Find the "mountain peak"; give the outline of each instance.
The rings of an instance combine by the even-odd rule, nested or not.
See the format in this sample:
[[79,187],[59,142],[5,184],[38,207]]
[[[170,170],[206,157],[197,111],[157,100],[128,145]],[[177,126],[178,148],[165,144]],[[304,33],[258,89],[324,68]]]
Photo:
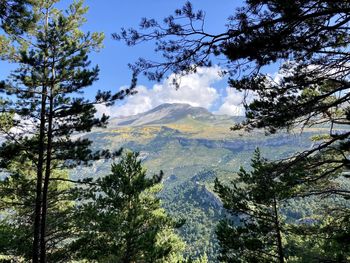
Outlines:
[[144,113],[145,114],[153,113],[154,112],[169,111],[173,113],[175,112],[180,113],[185,113],[184,111],[191,113],[191,112],[196,113],[201,112],[210,115],[212,114],[206,109],[202,107],[198,107],[190,105],[191,104],[181,103],[165,103],[158,106],[151,110]]
[[161,104],[155,107],[154,109],[161,108],[185,108],[194,107],[189,104],[185,103],[164,103],[162,104]]
[[207,109],[200,107],[194,107],[188,104],[182,103],[166,103],[158,106],[153,109],[143,113],[121,119],[116,118],[113,122],[120,126],[124,126],[128,125],[133,126],[149,125],[154,124],[163,124],[172,123],[178,121],[187,117],[198,118],[209,118],[213,116]]

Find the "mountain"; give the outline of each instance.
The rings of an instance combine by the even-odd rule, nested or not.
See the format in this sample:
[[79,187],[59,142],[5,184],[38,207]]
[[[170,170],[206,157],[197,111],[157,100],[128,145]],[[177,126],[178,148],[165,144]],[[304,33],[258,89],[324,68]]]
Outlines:
[[200,107],[192,107],[191,105],[187,104],[176,103],[172,104],[167,103],[158,106],[153,109],[149,111],[132,116],[123,117],[115,118],[111,119],[110,126],[138,126],[149,125],[166,124],[178,122],[184,120],[188,118],[205,122],[211,122],[227,120],[228,121],[232,121],[235,119],[233,117],[227,116],[222,115],[222,116],[211,114],[207,109]]
[[[287,156],[311,145],[310,139],[315,133],[319,133],[322,128],[314,129],[307,129],[301,134],[293,134],[281,133],[266,137],[263,131],[249,133],[234,131],[229,128],[236,122],[242,121],[244,117],[238,117],[214,115],[205,109],[184,104],[163,104],[147,112],[132,116],[113,118],[106,129],[97,129],[86,136],[93,140],[93,148],[98,149],[105,149],[116,150],[122,147],[127,150],[139,151],[144,165],[150,174],[163,170],[165,174],[163,184],[164,186],[160,196],[164,207],[173,217],[186,219],[185,225],[180,229],[180,233],[187,243],[187,255],[194,257],[204,253],[208,255],[210,262],[216,262],[216,254],[218,250],[218,245],[215,238],[215,226],[225,213],[222,208],[219,200],[213,190],[213,184],[215,177],[227,182],[235,176],[235,172],[242,166],[249,168],[251,155],[258,146],[263,154],[267,159],[274,159]],[[76,178],[87,176],[101,176],[110,172],[110,161],[99,161],[90,167],[76,169],[71,175]]]

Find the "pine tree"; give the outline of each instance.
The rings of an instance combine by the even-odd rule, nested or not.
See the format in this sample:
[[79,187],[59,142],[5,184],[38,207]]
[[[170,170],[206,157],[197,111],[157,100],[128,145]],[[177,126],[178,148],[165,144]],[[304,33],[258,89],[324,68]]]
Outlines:
[[215,185],[215,189],[222,201],[225,209],[232,215],[218,224],[217,235],[220,243],[221,251],[219,259],[224,262],[277,262],[281,263],[285,262],[284,247],[282,240],[283,228],[283,217],[280,212],[280,206],[288,191],[280,181],[278,177],[271,173],[269,165],[260,155],[259,150],[256,150],[252,161],[252,171],[248,172],[242,168],[230,185],[225,185],[216,180]]
[[183,244],[174,232],[177,223],[170,218],[161,207],[161,203],[157,195],[161,189],[160,182],[162,178],[162,173],[146,178],[146,171],[142,166],[137,153],[130,152],[123,155],[119,163],[112,165],[112,173],[96,180],[95,185],[88,190],[82,189],[85,202],[83,202],[78,210],[77,218],[80,228],[79,237],[72,246],[72,251],[76,251],[77,258],[99,262],[121,262],[125,263],[138,262],[180,262]]
[[96,111],[94,105],[98,103],[112,104],[131,92],[132,88],[114,93],[99,91],[94,100],[88,100],[81,97],[84,89],[94,83],[98,78],[99,67],[91,67],[88,58],[89,53],[101,48],[104,35],[100,33],[84,33],[79,29],[85,21],[84,15],[88,9],[83,6],[83,1],[76,1],[69,6],[66,12],[54,8],[58,1],[54,0],[32,1],[31,11],[36,19],[34,25],[19,36],[17,31],[7,31],[8,42],[14,43],[12,50],[8,55],[8,59],[16,62],[20,66],[11,75],[8,80],[1,82],[0,93],[2,93],[0,114],[15,114],[12,124],[12,129],[1,126],[0,131],[4,136],[6,140],[0,148],[0,167],[6,171],[13,162],[20,162],[24,160],[31,160],[36,172],[36,193],[33,232],[33,247],[32,254],[33,262],[46,262],[46,237],[49,185],[52,180],[51,175],[52,170],[88,163],[99,158],[108,158],[113,155],[108,151],[92,152],[89,148],[91,142],[86,139],[72,139],[72,133],[88,132],[94,127],[105,127],[108,117],[104,115],[100,118],[95,117]]

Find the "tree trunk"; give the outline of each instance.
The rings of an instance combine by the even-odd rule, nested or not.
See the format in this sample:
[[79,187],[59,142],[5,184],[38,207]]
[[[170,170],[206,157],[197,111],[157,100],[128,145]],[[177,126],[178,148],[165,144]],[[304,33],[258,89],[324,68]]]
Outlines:
[[[45,140],[46,109],[47,93],[47,84],[46,80],[47,76],[47,58],[45,55],[44,62],[43,71],[44,77],[44,81],[42,89],[41,100],[40,124],[38,153],[37,176],[36,196],[35,209],[34,230],[33,247],[32,263],[39,263],[42,251],[41,250],[41,237],[43,233],[41,232],[42,228],[42,191],[43,187],[42,185],[44,169]],[[48,22],[49,16],[49,12],[47,8],[45,16],[45,34],[47,35]]]
[[[125,237],[126,241],[126,244],[125,253],[122,260],[123,263],[131,263],[132,261],[133,254],[132,250],[132,237],[131,239],[132,234],[131,234],[133,230],[130,227],[127,232]],[[128,223],[132,222],[132,217],[131,213],[132,209],[132,204],[130,196],[129,197],[128,204],[128,208],[127,221]],[[131,178],[129,175],[129,183],[131,186]]]
[[47,89],[44,85],[42,89],[41,104],[41,111],[40,124],[38,152],[37,173],[36,196],[35,204],[34,221],[33,245],[32,258],[32,263],[38,263],[40,255],[40,243],[41,219],[42,197],[42,189],[43,171],[45,144],[44,146],[45,133],[45,129],[46,97]]
[[278,214],[277,205],[276,199],[274,197],[274,204],[273,202],[274,208],[274,212],[275,216],[274,217],[275,223],[276,237],[277,241],[278,257],[279,263],[284,263],[284,257],[282,241],[280,225]]
[[52,143],[52,136],[53,114],[53,91],[51,90],[50,98],[49,101],[50,103],[49,110],[48,122],[47,145],[46,162],[45,173],[43,190],[42,207],[41,229],[41,233],[40,248],[41,248],[40,261],[42,263],[46,263],[47,259],[46,258],[46,235],[47,221],[48,199],[49,183],[51,171],[51,165]]

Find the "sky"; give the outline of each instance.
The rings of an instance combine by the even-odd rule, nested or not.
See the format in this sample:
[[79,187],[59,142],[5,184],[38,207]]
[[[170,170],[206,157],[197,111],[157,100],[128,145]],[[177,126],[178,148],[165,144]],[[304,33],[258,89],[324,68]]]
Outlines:
[[[171,1],[167,0],[86,0],[85,4],[90,7],[86,16],[87,22],[83,27],[83,31],[98,32],[104,32],[106,37],[103,48],[100,52],[91,54],[92,65],[98,64],[100,68],[100,75],[99,80],[86,90],[86,97],[92,97],[99,89],[115,91],[130,85],[131,71],[128,67],[128,63],[133,63],[140,57],[151,59],[158,58],[154,51],[154,42],[144,43],[133,47],[129,47],[121,41],[116,41],[111,38],[112,33],[119,32],[122,27],[127,28],[132,27],[137,29],[142,17],[153,18],[159,21],[173,13],[175,9],[182,7],[186,1],[182,0]],[[104,112],[111,116],[130,115],[135,114],[149,110],[163,103],[187,103],[193,106],[200,106],[219,114],[242,115],[244,112],[241,103],[243,96],[232,89],[227,89],[227,81],[218,75],[219,69],[216,65],[211,68],[202,69],[196,74],[190,75],[181,80],[180,88],[176,91],[167,79],[159,83],[150,81],[144,77],[140,77],[138,81],[137,94],[124,100],[111,108],[98,107],[99,114]],[[218,1],[208,0],[192,0],[193,8],[205,11],[206,16],[205,31],[212,33],[219,33],[225,30],[227,19],[234,11],[238,7],[242,5],[242,0],[222,0]],[[0,62],[0,76],[6,76],[13,67]],[[72,0],[61,0],[62,4],[69,4]]]
[[[122,42],[113,40],[110,35],[115,32],[119,32],[122,27],[127,28],[132,27],[137,28],[142,17],[154,18],[158,21],[173,13],[175,9],[182,7],[186,1],[142,0],[115,1],[105,0],[87,0],[86,4],[90,7],[87,17],[87,23],[84,29],[91,31],[102,31],[106,33],[105,48],[99,53],[92,56],[93,62],[98,63],[101,69],[100,81],[90,89],[111,89],[123,87],[130,85],[131,73],[127,63],[133,63],[140,57],[152,59],[158,56],[154,53],[154,43],[145,43],[132,47],[128,47]],[[242,105],[229,105],[228,101],[232,102],[235,92],[226,89],[227,82],[218,75],[219,68],[215,67],[209,69],[202,69],[198,73],[185,77],[181,82],[181,87],[177,90],[166,80],[159,83],[149,81],[144,77],[140,77],[138,81],[138,94],[128,98],[119,105],[108,109],[100,107],[100,111],[112,116],[137,114],[151,109],[163,103],[186,103],[196,106],[204,107],[214,112],[238,115],[243,114]],[[232,14],[241,1],[223,0],[218,4],[211,0],[195,0],[191,2],[194,8],[204,10],[206,14],[206,28],[208,32],[218,33],[224,31],[228,16]],[[235,102],[241,101],[235,98]]]

